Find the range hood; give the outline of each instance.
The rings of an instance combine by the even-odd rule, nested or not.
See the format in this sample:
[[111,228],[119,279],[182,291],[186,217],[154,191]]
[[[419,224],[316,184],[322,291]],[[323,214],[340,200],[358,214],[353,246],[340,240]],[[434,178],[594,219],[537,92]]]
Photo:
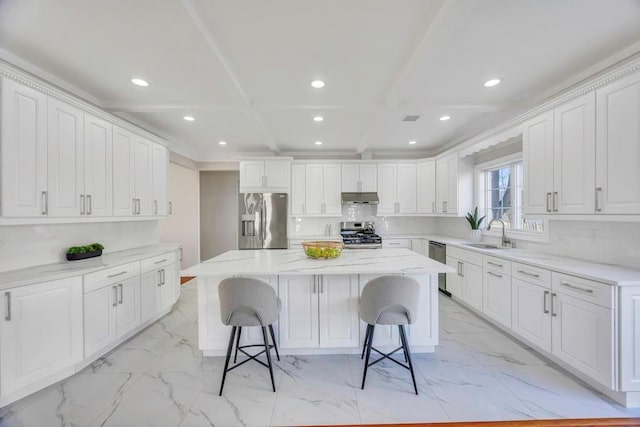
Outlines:
[[342,204],[379,204],[379,198],[376,192],[342,192]]

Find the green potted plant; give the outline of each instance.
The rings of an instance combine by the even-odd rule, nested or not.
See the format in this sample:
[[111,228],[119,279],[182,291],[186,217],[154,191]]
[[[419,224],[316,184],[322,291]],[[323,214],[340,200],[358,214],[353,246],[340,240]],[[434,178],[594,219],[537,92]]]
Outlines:
[[99,243],[91,243],[93,244],[82,246],[77,246],[71,247],[67,250],[66,255],[67,260],[72,261],[90,258],[94,257],[101,256],[104,246]]
[[480,227],[486,216],[478,217],[478,207],[476,206],[472,212],[468,212],[465,218],[471,226],[471,240],[475,242],[480,241],[481,236],[481,232]]

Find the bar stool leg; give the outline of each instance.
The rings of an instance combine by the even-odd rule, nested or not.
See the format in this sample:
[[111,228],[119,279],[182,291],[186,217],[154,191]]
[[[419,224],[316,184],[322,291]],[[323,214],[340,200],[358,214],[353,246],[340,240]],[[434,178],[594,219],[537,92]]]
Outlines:
[[368,334],[369,338],[367,344],[366,358],[365,360],[363,376],[361,389],[364,389],[367,371],[369,364],[369,362],[374,334],[375,325],[368,325],[367,328],[369,332]]
[[402,347],[404,356],[404,360],[406,364],[408,362],[407,351],[407,350],[402,339],[402,330],[401,325],[398,325],[398,329],[400,334],[401,340],[402,344],[403,343]]
[[271,357],[268,340],[267,335],[267,328],[263,326],[262,328],[262,332],[264,341],[265,348],[270,374],[272,384],[272,388],[274,392],[276,391],[273,373]]
[[368,325],[366,329],[365,337],[362,350],[361,359],[364,359],[365,352],[367,347],[367,344],[369,336],[370,330]]
[[233,363],[235,364],[237,361],[238,348],[239,346],[241,335],[242,327],[238,327],[237,334],[236,345],[235,349],[235,353]]
[[233,345],[234,337],[236,333],[236,326],[233,326],[229,341],[228,347],[226,355],[224,368],[219,395],[221,397],[222,393],[225,381],[232,350]]
[[272,339],[273,344],[276,354],[278,362],[279,360],[280,362],[280,358],[278,349],[274,332],[273,327],[272,325],[269,325],[270,334]]
[[414,373],[408,342],[405,331],[404,325],[399,325],[400,331],[403,347],[408,360],[409,368],[411,375],[414,387],[415,394],[418,395],[418,391]]

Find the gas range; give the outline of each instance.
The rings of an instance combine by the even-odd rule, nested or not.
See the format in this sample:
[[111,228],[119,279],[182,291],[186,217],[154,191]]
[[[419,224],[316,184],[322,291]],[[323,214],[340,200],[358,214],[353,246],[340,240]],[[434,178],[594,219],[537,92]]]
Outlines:
[[341,234],[345,248],[356,249],[377,249],[382,247],[382,239],[379,235],[375,234],[375,222],[371,221],[361,221],[357,222],[341,222]]

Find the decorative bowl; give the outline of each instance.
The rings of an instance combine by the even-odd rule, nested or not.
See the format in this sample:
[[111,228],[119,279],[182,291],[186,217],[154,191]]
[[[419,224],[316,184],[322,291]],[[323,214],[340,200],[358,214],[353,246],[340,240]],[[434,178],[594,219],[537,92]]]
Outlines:
[[302,245],[304,249],[305,253],[309,258],[318,259],[333,259],[339,257],[345,245],[341,242],[335,241],[311,241],[309,242],[303,242]]

